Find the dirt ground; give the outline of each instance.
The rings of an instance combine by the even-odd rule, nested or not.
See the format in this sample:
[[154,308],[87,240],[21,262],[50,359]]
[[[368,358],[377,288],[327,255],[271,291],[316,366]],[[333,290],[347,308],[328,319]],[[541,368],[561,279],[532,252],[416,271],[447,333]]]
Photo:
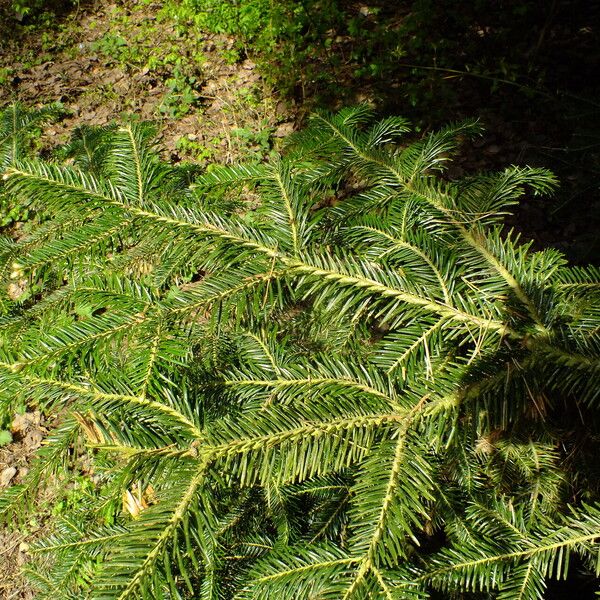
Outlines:
[[[11,425],[13,442],[0,448],[0,492],[13,485],[20,483],[29,471],[32,458],[41,445],[48,431],[46,421],[39,411],[33,411],[16,416]],[[15,528],[0,528],[0,599],[29,599],[35,596],[24,578],[17,574],[28,558],[27,552],[28,546],[43,530],[43,523],[31,521],[21,523]]]

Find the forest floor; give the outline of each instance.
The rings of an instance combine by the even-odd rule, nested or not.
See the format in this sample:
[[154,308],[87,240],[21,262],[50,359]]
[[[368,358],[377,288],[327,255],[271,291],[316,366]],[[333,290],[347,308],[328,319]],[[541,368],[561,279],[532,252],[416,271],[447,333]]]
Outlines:
[[280,100],[265,83],[251,59],[238,61],[229,57],[235,40],[224,35],[208,34],[201,39],[160,15],[161,3],[133,2],[116,4],[96,2],[78,8],[53,26],[56,30],[44,35],[36,29],[4,42],[0,55],[0,107],[15,99],[29,105],[41,105],[61,101],[65,110],[64,117],[44,133],[43,143],[50,146],[66,142],[73,128],[84,125],[104,125],[129,118],[152,121],[157,124],[165,158],[172,161],[226,162],[251,158],[261,158],[277,138],[282,138],[292,130],[295,113],[290,103]]
[[[75,126],[104,125],[129,119],[154,121],[166,161],[191,162],[204,167],[213,162],[262,161],[304,120],[311,104],[310,93],[280,95],[252,58],[235,51],[236,39],[226,35],[210,34],[202,35],[160,15],[163,3],[131,0],[116,3],[80,2],[74,10],[41,27],[21,25],[13,16],[8,0],[0,0],[0,108],[15,100],[30,106],[61,102],[64,116],[43,131],[40,150],[46,152],[67,141]],[[466,80],[460,91],[460,104],[449,107],[443,117],[446,122],[477,115],[486,129],[484,136],[466,145],[448,175],[458,177],[475,171],[499,169],[512,164],[559,166],[565,162],[562,195],[551,207],[528,200],[509,223],[533,239],[537,246],[555,245],[577,261],[588,262],[598,241],[591,215],[600,213],[596,182],[589,184],[596,168],[575,163],[571,153],[562,151],[573,140],[544,115],[540,118],[532,107],[515,119],[496,107],[502,104],[504,91],[497,92],[492,103],[478,94],[478,81]],[[14,442],[0,449],[0,490],[20,482],[30,467],[31,459],[46,434],[48,424],[38,411],[17,415],[11,426]],[[43,516],[13,531],[0,530],[0,599],[30,599],[34,594],[16,572],[27,559],[28,544],[40,534],[44,526]],[[346,89],[345,101],[367,101],[389,112],[404,113],[400,95],[392,96],[404,83],[400,74],[385,83],[387,97],[370,79],[355,80],[349,75],[339,81],[340,90]],[[63,497],[62,510],[68,510],[69,499],[85,490],[58,490],[59,486],[40,504],[49,508],[58,497]],[[439,124],[420,120],[422,132]],[[355,8],[357,15],[368,14],[358,2]],[[585,208],[573,211],[573,202]],[[559,153],[548,153],[559,146]]]

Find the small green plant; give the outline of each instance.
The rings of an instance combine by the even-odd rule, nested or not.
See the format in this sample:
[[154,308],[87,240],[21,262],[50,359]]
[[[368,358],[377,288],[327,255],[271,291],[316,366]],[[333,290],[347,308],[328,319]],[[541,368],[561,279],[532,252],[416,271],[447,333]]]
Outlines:
[[60,0],[49,2],[42,0],[11,0],[11,6],[18,20],[21,20],[25,17],[41,17],[50,20],[52,16],[52,11],[59,8],[68,7],[78,4],[79,0]]
[[198,82],[195,76],[187,75],[176,66],[171,75],[165,82],[169,90],[163,99],[159,108],[160,112],[172,118],[178,118],[184,116],[189,113],[192,109],[198,105],[199,97],[196,88]]
[[27,15],[42,8],[44,2],[41,0],[12,0],[11,5],[16,14],[22,17]]
[[113,59],[118,62],[125,62],[128,54],[128,44],[126,39],[118,34],[108,33],[92,43],[92,50],[93,50]]
[[598,576],[600,525],[598,461],[595,442],[600,396],[599,269],[570,266],[556,249],[537,251],[503,228],[503,217],[525,192],[544,197],[556,187],[555,177],[543,169],[512,167],[503,171],[451,181],[445,168],[463,138],[479,134],[476,121],[453,125],[415,141],[404,118],[375,119],[365,106],[315,116],[284,152],[267,163],[212,167],[189,183],[192,172],[160,162],[152,141],[152,128],[139,124],[79,132],[65,165],[37,160],[11,160],[5,167],[5,193],[44,214],[44,223],[23,240],[2,242],[2,269],[45,287],[37,302],[6,305],[0,323],[0,404],[7,413],[25,402],[62,415],[26,481],[1,495],[0,514],[5,521],[28,520],[27,503],[47,475],[64,473],[83,452],[101,491],[76,497],[82,508],[67,515],[57,508],[54,532],[29,549],[36,560],[29,568],[41,598],[233,598],[240,600],[324,598],[354,600],[449,596],[541,599],[550,580],[570,577],[575,555],[582,578]]
[[187,136],[183,136],[177,140],[176,145],[177,150],[183,155],[191,158],[195,161],[201,163],[207,163],[212,161],[215,157],[217,147],[220,146],[221,138],[216,138],[206,141],[200,142]]
[[0,85],[6,85],[9,81],[13,74],[13,70],[9,67],[4,67],[0,68]]
[[54,500],[51,512],[54,517],[61,517],[68,518],[74,511],[78,511],[87,506],[91,502],[98,500],[94,484],[89,476],[79,475],[74,477],[70,484],[68,489],[61,489],[62,493]]
[[193,15],[194,22],[199,28],[218,33],[239,34],[247,38],[255,38],[262,30],[270,28],[276,7],[270,0],[246,0],[242,2],[223,3],[216,0],[185,0],[182,4],[182,9],[185,14]]
[[260,128],[256,130],[248,128],[235,128],[231,131],[231,135],[237,148],[240,157],[247,160],[253,160],[261,161],[268,155],[272,147],[272,140],[273,128],[267,127],[267,123],[263,121]]

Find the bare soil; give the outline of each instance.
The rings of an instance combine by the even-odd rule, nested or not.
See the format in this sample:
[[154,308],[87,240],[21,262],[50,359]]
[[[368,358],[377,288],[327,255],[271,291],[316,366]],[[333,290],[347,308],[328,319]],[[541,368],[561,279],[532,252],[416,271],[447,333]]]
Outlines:
[[[13,485],[21,483],[29,471],[31,462],[36,452],[40,447],[48,431],[45,419],[38,410],[15,416],[11,426],[13,442],[6,446],[0,448],[0,492]],[[27,600],[35,596],[28,583],[19,573],[22,567],[28,560],[27,550],[30,543],[43,533],[44,527],[43,522],[25,521],[14,527],[0,528],[0,600],[19,599]],[[42,497],[53,493],[50,489],[40,493],[40,502]]]

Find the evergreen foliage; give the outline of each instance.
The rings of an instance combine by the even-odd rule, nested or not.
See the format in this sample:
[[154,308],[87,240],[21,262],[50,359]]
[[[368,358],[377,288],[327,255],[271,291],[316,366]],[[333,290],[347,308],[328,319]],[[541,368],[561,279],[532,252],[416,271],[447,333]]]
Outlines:
[[[4,169],[14,161],[27,156],[36,139],[41,127],[58,116],[62,110],[62,104],[55,103],[41,109],[28,109],[20,103],[16,103],[0,112],[0,168]],[[5,197],[0,187],[0,227],[5,227],[19,221],[26,221],[29,216],[29,207],[27,201],[16,203]]]
[[599,272],[593,268],[571,268],[557,250],[537,251],[503,228],[502,218],[527,190],[541,197],[557,186],[552,174],[540,169],[512,167],[502,172],[449,181],[445,170],[461,139],[479,133],[475,122],[460,123],[410,143],[408,123],[398,117],[376,121],[368,107],[315,116],[277,161],[257,166],[214,167],[190,183],[190,172],[161,163],[152,142],[152,129],[144,125],[78,130],[61,163],[12,157],[5,166],[4,192],[35,207],[40,225],[19,241],[3,239],[0,258],[5,279],[26,278],[39,292],[23,301],[6,299],[0,323],[0,402],[6,415],[21,403],[62,415],[24,485],[12,487],[0,500],[3,520],[21,519],[43,478],[67,473],[83,450],[89,455],[98,492],[79,510],[57,519],[53,533],[30,550],[37,559],[29,569],[42,597],[82,598],[323,599],[425,598],[440,591],[446,597],[542,598],[549,579],[565,579],[574,560],[590,578],[598,573],[600,526],[595,432],[600,393]]

